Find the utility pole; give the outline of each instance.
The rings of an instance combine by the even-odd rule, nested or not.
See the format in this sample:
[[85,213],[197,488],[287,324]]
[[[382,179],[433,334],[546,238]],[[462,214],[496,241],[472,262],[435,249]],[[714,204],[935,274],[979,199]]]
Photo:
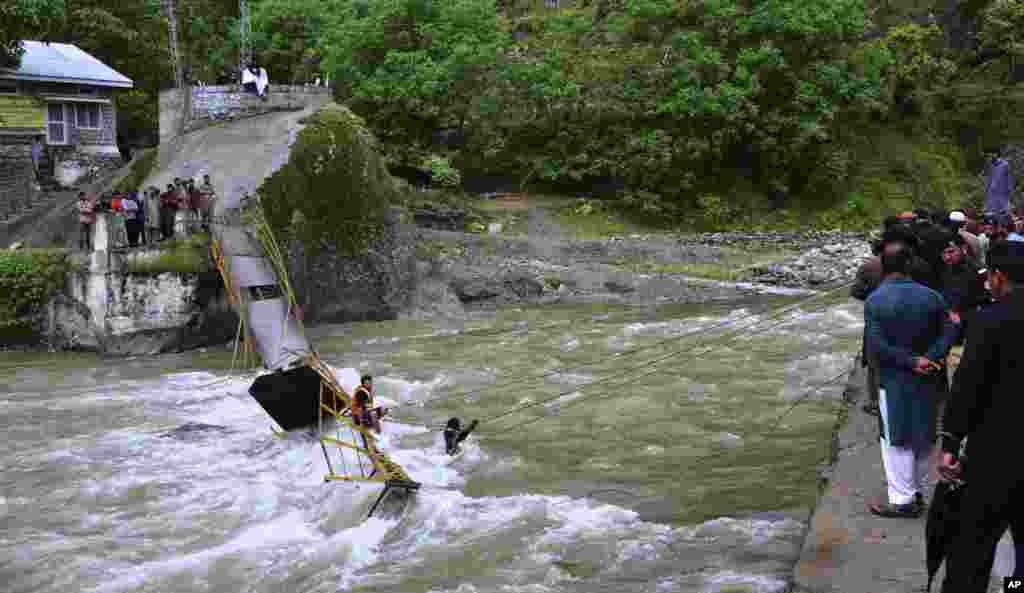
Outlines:
[[176,7],[176,0],[161,0],[161,11],[164,17],[167,18],[169,26],[169,43],[174,76],[175,88],[182,88],[184,85],[183,76],[178,47]]
[[241,71],[249,65],[252,61],[252,35],[248,5],[248,0],[239,0],[240,20],[240,49],[239,60],[240,62],[238,71],[240,76]]

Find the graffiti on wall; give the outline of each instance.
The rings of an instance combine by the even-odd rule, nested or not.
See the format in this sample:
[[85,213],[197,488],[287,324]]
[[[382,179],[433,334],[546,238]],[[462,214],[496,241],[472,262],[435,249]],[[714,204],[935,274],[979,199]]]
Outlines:
[[208,118],[216,120],[228,118],[232,113],[240,110],[242,101],[239,92],[209,92],[207,87],[193,90],[193,113],[200,118]]

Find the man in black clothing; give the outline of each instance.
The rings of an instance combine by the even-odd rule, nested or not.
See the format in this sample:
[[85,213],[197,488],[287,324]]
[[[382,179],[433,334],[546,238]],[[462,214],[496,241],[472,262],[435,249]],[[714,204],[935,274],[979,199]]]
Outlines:
[[971,318],[980,306],[988,302],[990,296],[984,286],[985,278],[980,275],[977,267],[965,252],[964,240],[957,235],[950,234],[946,245],[941,254],[943,265],[940,274],[942,288],[940,292],[955,315],[961,318],[961,342]]
[[[1024,535],[1024,466],[1015,458],[1024,410],[1021,386],[1024,382],[1024,349],[1019,346],[1024,331],[1024,248],[1024,244],[1000,241],[993,245],[988,257],[990,289],[998,303],[978,314],[967,337],[964,355],[956,375],[943,423],[942,441],[943,457],[939,470],[945,478],[960,477],[961,470],[957,456],[961,442],[967,436],[966,451],[969,465],[960,512],[959,527],[947,565],[946,577],[942,587],[942,593],[983,593],[988,588],[997,542],[1009,526],[1015,534]],[[1017,565],[1018,575],[1024,567]]]
[[473,420],[467,428],[462,429],[461,422],[457,417],[452,417],[447,424],[444,433],[446,448],[446,453],[451,456],[459,452],[461,448],[460,445],[472,432],[478,425],[478,420]]

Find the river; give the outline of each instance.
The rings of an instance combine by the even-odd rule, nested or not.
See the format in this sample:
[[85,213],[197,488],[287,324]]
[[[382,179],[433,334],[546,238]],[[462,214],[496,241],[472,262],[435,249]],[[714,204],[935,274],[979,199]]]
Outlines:
[[[0,489],[0,580],[6,593],[84,591],[472,593],[507,592],[763,592],[784,590],[817,492],[819,466],[827,462],[844,380],[834,379],[851,365],[863,328],[859,303],[827,298],[773,319],[762,309],[793,303],[794,297],[765,297],[726,306],[504,308],[455,322],[400,321],[315,327],[309,333],[326,363],[373,371],[378,395],[400,402],[381,444],[423,487],[400,517],[363,518],[380,487],[323,482],[326,467],[319,445],[302,434],[273,437],[270,418],[245,391],[257,371],[229,374],[232,355],[224,350],[108,360],[85,354],[3,354],[0,360],[0,406],[5,434]],[[450,415],[485,420],[459,459],[447,459],[439,427]],[[486,421],[505,411],[534,402],[522,412]],[[746,326],[740,338],[727,331]]]

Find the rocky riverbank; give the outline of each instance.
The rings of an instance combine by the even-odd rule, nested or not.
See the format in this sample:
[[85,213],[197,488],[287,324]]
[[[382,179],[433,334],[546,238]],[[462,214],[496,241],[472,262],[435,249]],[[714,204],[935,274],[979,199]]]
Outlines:
[[748,279],[753,282],[781,286],[815,288],[851,281],[855,276],[858,269],[865,259],[871,256],[870,244],[865,237],[837,241],[818,247],[811,248],[805,252],[778,262],[754,267],[750,269]]
[[505,236],[500,233],[470,233],[419,227],[417,239],[421,269],[430,271],[420,281],[432,297],[413,299],[410,313],[416,317],[429,313],[417,308],[421,303],[438,310],[437,302],[447,303],[442,309],[450,311],[454,301],[467,308],[508,304],[635,304],[700,303],[739,300],[755,294],[819,289],[851,281],[870,249],[866,234],[831,232],[781,233],[714,233],[678,236],[664,234],[634,235],[587,241],[564,239],[557,223],[540,208],[529,208],[527,236]]

